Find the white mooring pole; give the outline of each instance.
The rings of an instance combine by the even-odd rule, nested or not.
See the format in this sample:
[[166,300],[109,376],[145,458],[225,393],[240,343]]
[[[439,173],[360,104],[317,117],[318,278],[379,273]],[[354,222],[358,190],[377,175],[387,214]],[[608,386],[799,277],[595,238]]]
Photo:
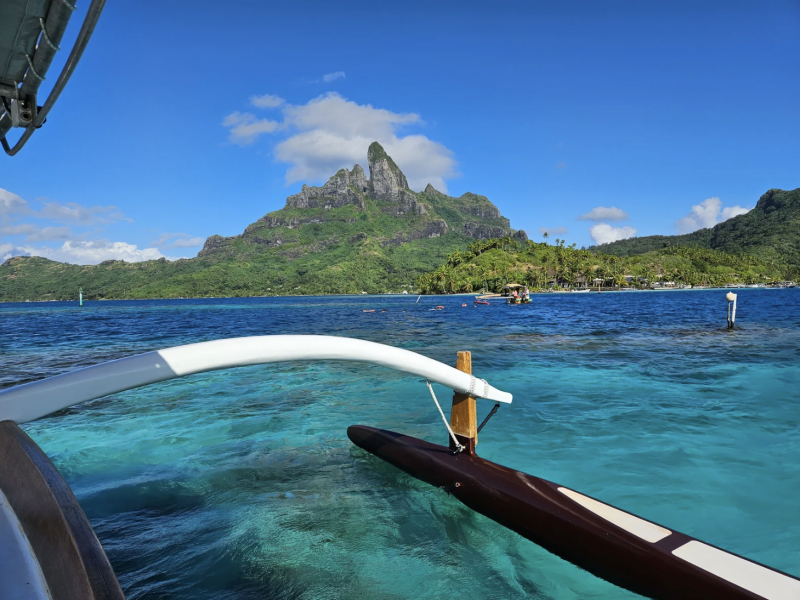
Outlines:
[[736,314],[736,307],[737,295],[731,292],[726,293],[726,298],[728,302],[728,306],[727,329],[734,329],[735,320]]

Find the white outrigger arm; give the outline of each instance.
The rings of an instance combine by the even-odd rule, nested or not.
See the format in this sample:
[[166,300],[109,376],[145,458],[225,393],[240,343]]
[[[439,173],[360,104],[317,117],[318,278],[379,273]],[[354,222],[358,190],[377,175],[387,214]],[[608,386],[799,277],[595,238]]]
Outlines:
[[458,392],[503,403],[511,403],[512,395],[492,387],[485,381],[440,362],[410,351],[372,342],[344,337],[307,335],[275,335],[225,339],[168,348],[107,362],[0,391],[0,421],[7,420],[24,423],[77,404],[134,388],[191,374],[236,367],[277,362],[333,360],[371,363],[409,373],[449,387]]

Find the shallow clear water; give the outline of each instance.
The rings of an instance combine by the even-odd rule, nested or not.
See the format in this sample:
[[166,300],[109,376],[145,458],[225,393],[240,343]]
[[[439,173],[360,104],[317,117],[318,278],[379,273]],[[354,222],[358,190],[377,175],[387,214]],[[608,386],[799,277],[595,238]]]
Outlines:
[[[482,432],[478,449],[482,457],[561,483],[642,516],[798,576],[800,568],[800,290],[739,290],[738,330],[726,332],[724,291],[536,295],[529,306],[472,306],[471,298],[347,297],[105,302],[0,305],[0,388],[119,357],[180,344],[227,337],[284,333],[344,335],[395,345],[454,365],[457,350],[472,350],[475,374],[516,396]],[[333,363],[266,365],[205,374],[159,384],[82,405],[24,426],[68,480],[103,544],[129,599],[284,599],[451,598],[462,589],[479,598],[620,599],[636,597],[582,571],[353,446],[345,436],[348,424],[369,424],[446,444],[446,432],[423,383],[414,377],[364,365]],[[362,308],[386,308],[388,312],[362,313]],[[449,403],[448,391],[437,385],[439,395]],[[482,402],[479,417],[492,406]]]

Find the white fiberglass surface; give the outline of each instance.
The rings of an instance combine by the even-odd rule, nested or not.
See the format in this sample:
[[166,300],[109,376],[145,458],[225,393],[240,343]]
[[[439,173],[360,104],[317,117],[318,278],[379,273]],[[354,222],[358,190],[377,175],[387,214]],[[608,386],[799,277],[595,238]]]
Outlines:
[[50,600],[50,596],[46,582],[32,548],[15,514],[3,492],[0,489],[0,596],[5,600]]
[[672,551],[674,555],[717,576],[770,600],[800,600],[800,581],[793,579],[749,561],[698,541],[692,541]]
[[279,362],[332,360],[373,364],[394,369],[449,386],[454,390],[505,403],[513,401],[511,394],[493,388],[486,381],[414,352],[382,344],[339,336],[277,335],[236,337],[179,346],[122,358],[0,391],[0,420],[7,419],[22,423],[39,418],[70,406],[116,393],[182,376],[222,369]]
[[558,487],[559,491],[588,510],[634,535],[649,542],[654,543],[670,535],[671,531],[630,514],[566,488]]

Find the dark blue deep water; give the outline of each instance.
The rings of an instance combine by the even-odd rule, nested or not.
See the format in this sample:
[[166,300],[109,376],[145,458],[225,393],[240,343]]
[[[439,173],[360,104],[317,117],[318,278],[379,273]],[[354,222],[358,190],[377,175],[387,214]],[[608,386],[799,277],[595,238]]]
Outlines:
[[[529,306],[473,306],[470,298],[340,297],[104,302],[0,305],[0,388],[136,353],[224,337],[288,333],[351,336],[402,347],[454,365],[457,350],[472,350],[475,374],[516,396],[482,432],[478,451],[483,457],[546,478],[794,575],[800,572],[800,290],[739,290],[738,330],[725,331],[725,291],[536,295]],[[292,363],[220,371],[167,382],[78,406],[24,426],[67,479],[92,523],[129,599],[452,599],[467,590],[472,598],[622,599],[635,597],[565,562],[353,446],[345,436],[348,424],[370,424],[446,444],[446,432],[423,383],[410,376],[366,365]],[[361,313],[363,308],[387,309],[387,313]],[[439,396],[449,402],[448,391],[438,386]],[[480,416],[492,406],[483,401]]]

